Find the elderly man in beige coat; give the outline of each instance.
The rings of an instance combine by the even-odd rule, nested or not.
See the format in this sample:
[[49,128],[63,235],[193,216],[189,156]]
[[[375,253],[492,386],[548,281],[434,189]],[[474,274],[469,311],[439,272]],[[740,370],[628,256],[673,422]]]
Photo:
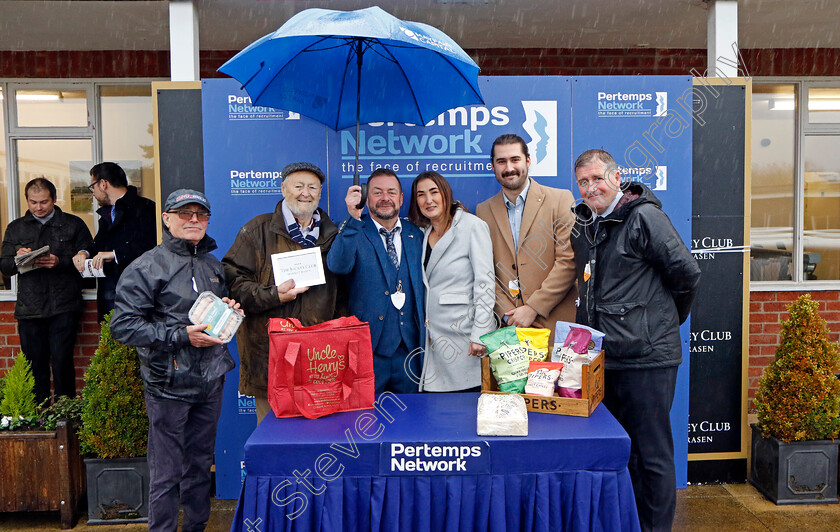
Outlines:
[[521,137],[506,133],[495,140],[491,152],[491,160],[495,176],[502,188],[499,193],[478,205],[476,215],[488,224],[492,240],[495,277],[495,312],[508,326],[548,328],[553,332],[557,320],[574,322],[575,318],[577,293],[573,252],[569,235],[574,223],[571,212],[574,201],[571,191],[542,186],[528,176],[530,161],[527,145]]

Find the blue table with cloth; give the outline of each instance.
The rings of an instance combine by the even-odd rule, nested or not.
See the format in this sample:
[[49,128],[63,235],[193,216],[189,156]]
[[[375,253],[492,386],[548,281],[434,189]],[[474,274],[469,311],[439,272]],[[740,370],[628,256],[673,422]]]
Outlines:
[[[630,451],[630,438],[602,404],[588,418],[530,413],[528,437],[489,437],[476,435],[477,394],[430,394],[397,395],[385,393],[377,397],[376,409],[339,413],[317,419],[266,417],[245,444],[246,477],[232,526],[234,532],[371,530],[376,531],[560,531],[639,531],[632,485],[627,467]],[[453,451],[456,459],[436,459]]]

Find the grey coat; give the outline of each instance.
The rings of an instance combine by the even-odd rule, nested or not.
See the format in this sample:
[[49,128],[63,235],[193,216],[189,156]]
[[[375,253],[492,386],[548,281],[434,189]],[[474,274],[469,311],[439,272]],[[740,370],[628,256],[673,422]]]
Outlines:
[[[432,249],[428,264],[423,270],[423,278],[427,293],[426,302],[427,323],[425,345],[425,354],[420,387],[420,391],[453,391],[476,387],[481,384],[480,359],[469,355],[469,342],[480,343],[480,336],[495,329],[496,325],[493,313],[494,297],[492,245],[488,225],[474,215],[458,209],[448,230]],[[424,229],[423,249],[426,249],[431,227]]]

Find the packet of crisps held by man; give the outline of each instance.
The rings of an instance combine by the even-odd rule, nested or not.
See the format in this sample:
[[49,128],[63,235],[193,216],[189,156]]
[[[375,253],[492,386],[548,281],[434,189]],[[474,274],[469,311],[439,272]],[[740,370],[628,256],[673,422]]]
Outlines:
[[520,344],[517,334],[516,327],[511,326],[488,333],[479,337],[486,347],[489,354],[491,370],[499,386],[500,391],[508,393],[523,393],[527,379],[528,367],[530,360],[528,356],[528,348]]

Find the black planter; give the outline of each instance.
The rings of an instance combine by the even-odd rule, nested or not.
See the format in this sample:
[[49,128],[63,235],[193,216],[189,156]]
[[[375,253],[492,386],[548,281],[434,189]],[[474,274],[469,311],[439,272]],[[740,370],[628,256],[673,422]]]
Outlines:
[[136,523],[148,523],[149,501],[149,470],[146,457],[121,459],[85,459],[88,490],[88,525]]
[[762,494],[776,504],[838,504],[837,494],[838,468],[838,441],[826,440],[801,441],[788,443],[772,438],[764,438],[756,424],[752,424],[752,441],[751,468],[749,480]]

